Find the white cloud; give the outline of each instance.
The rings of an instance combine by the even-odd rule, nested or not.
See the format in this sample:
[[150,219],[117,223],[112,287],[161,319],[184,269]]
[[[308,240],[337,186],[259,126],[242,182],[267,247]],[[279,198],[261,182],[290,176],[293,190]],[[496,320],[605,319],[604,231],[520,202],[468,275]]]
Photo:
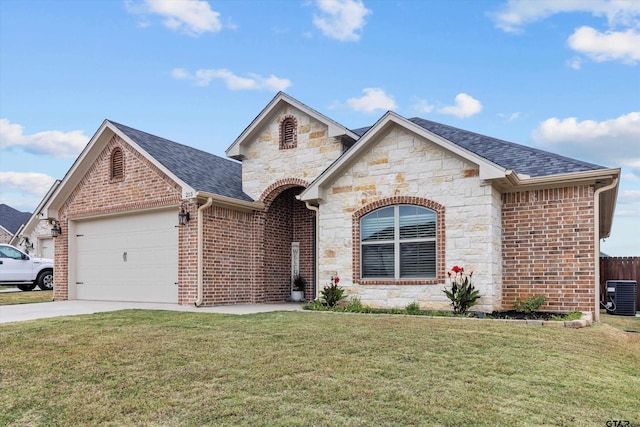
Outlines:
[[464,118],[469,117],[478,113],[483,109],[482,104],[477,100],[465,93],[459,93],[455,98],[455,105],[443,107],[438,110],[441,114],[447,114],[456,116],[460,118]]
[[559,13],[574,13],[578,12],[587,13],[598,17],[602,16],[606,17],[609,25],[637,26],[640,14],[640,2],[633,0],[591,0],[587,1],[565,0],[509,0],[500,10],[487,14],[494,20],[496,27],[507,32],[520,33],[526,25],[542,20]]
[[271,75],[267,77],[252,73],[248,74],[248,77],[240,77],[225,69],[202,69],[196,70],[193,74],[182,68],[176,68],[171,71],[171,76],[177,80],[187,80],[192,81],[195,86],[208,86],[213,79],[219,79],[224,81],[228,89],[233,90],[252,90],[283,91],[292,85],[290,80]]
[[373,12],[367,9],[361,0],[316,0],[316,4],[321,11],[321,15],[314,15],[313,20],[313,24],[322,31],[325,36],[341,41],[356,41],[360,39],[360,33],[365,24],[365,17]]
[[[130,13],[141,14],[158,14],[166,19],[162,22],[167,28],[193,36],[198,36],[207,32],[218,32],[223,28],[219,18],[221,13],[211,10],[209,3],[203,0],[144,0],[142,4],[136,4],[131,0],[127,0],[124,5]],[[144,27],[149,25],[148,21],[144,20]]]
[[397,106],[393,98],[386,94],[382,89],[376,88],[366,88],[362,91],[366,94],[360,98],[351,98],[347,100],[347,105],[354,110],[370,113],[380,110],[386,111],[389,110],[393,110],[397,108]]
[[[511,33],[521,33],[526,25],[548,18],[556,14],[565,13],[587,13],[596,17],[605,17],[609,27],[605,32],[586,26],[578,27],[567,41],[569,47],[575,51],[585,55],[596,62],[611,61],[620,61],[627,64],[636,64],[640,57],[640,1],[634,0],[590,0],[586,1],[574,0],[509,0],[500,10],[487,14],[494,20],[496,27]],[[582,62],[582,58],[572,58],[567,63],[571,68],[580,69]],[[623,27],[625,30],[615,30],[614,27]]]
[[433,111],[435,107],[435,106],[431,104],[426,100],[418,98],[416,104],[414,104],[413,108],[419,113],[423,113],[427,114]]
[[600,32],[588,26],[584,26],[579,28],[569,37],[568,42],[569,46],[574,50],[584,54],[597,62],[617,60],[630,64],[635,64],[640,58],[640,33],[632,29],[621,32],[609,31],[605,33]]
[[618,196],[618,202],[621,203],[635,204],[638,203],[640,204],[640,190],[623,190]]
[[625,166],[634,169],[640,169],[640,151],[637,146],[640,139],[640,112],[632,112],[613,119],[601,121],[586,120],[580,121],[573,117],[563,119],[551,118],[541,122],[532,134],[533,142],[538,146],[568,155],[601,164],[603,162],[615,167]]
[[505,119],[510,122],[511,122],[518,119],[520,116],[520,112],[514,112],[510,114],[500,113],[498,113],[498,116],[501,118]]
[[6,188],[19,191],[20,192],[40,196],[44,195],[50,188],[54,182],[55,179],[45,174],[27,172],[29,173],[17,172],[0,172],[0,184],[4,189]]
[[577,70],[581,69],[582,63],[582,58],[578,57],[574,57],[567,61],[567,65],[572,68],[572,69]]
[[45,131],[29,135],[24,135],[22,126],[18,124],[13,124],[4,118],[0,120],[0,149],[5,149],[15,147],[20,147],[27,152],[38,155],[48,155],[60,158],[71,158],[75,157],[79,154],[89,141],[89,137],[85,136],[82,131],[78,130],[68,132],[64,132],[56,130]]

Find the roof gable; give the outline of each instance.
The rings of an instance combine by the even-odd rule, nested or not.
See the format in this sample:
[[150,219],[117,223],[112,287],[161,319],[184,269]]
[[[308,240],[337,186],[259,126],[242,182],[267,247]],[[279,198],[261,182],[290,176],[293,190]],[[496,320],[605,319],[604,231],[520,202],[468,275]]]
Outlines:
[[195,190],[246,201],[254,201],[242,191],[242,171],[240,163],[211,154],[198,149],[181,144],[114,122],[109,122],[179,179],[187,184]]
[[15,209],[5,204],[0,204],[0,225],[6,230],[13,235],[15,235],[22,225],[26,224],[30,217],[31,217],[31,213],[27,212],[22,212]]
[[526,146],[475,133],[416,117],[408,120],[462,147],[506,169],[514,171],[521,175],[527,175],[531,177],[537,177],[590,171],[604,169],[604,167]]
[[283,92],[279,92],[272,100],[240,135],[226,151],[227,156],[239,160],[246,158],[244,145],[252,140],[265,124],[270,123],[283,107],[287,104],[301,111],[316,120],[328,126],[328,137],[346,136],[354,140],[358,139],[358,135],[329,118],[291,97]]
[[362,128],[357,130],[362,136],[356,143],[321,174],[301,195],[302,200],[323,199],[324,188],[332,182],[382,138],[387,134],[391,127],[400,126],[438,145],[444,149],[457,155],[479,166],[480,178],[487,179],[504,178],[507,173],[506,169],[434,133],[392,112],[387,112],[372,128]]
[[[491,137],[417,117],[407,119],[413,123],[487,160],[508,170],[512,170],[523,176],[538,177],[599,170],[605,167],[519,144]],[[352,130],[361,137],[373,127],[364,127]]]
[[219,196],[226,199],[252,203],[252,198],[242,192],[241,167],[239,163],[138,130],[118,123],[105,120],[78,157],[67,173],[46,207],[47,218],[57,218],[57,212],[76,186],[85,175],[113,136],[117,135],[139,152],[160,170],[182,187],[182,194],[184,198],[195,197],[200,193]]

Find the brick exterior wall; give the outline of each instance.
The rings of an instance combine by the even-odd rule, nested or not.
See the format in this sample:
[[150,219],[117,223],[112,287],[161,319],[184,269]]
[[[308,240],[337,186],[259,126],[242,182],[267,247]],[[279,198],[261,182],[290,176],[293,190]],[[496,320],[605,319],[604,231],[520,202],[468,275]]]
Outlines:
[[534,295],[543,295],[548,298],[541,310],[564,312],[573,311],[594,311],[595,302],[594,221],[594,190],[592,186],[563,188],[529,191],[504,194],[502,214],[503,234],[503,309],[512,309],[516,298],[523,300]]
[[277,182],[266,190],[262,198],[267,208],[260,221],[263,225],[263,231],[262,236],[263,242],[260,246],[265,251],[262,260],[260,271],[263,298],[265,302],[283,301],[290,298],[291,286],[291,242],[300,242],[299,265],[300,273],[307,281],[307,286],[305,290],[305,299],[314,299],[314,246],[315,216],[314,212],[306,208],[305,204],[295,198],[307,185],[304,181],[297,179],[287,179]]
[[[58,213],[62,235],[55,239],[54,288],[54,300],[65,300],[69,298],[68,270],[69,240],[69,221],[91,216],[112,214],[145,209],[178,205],[181,198],[181,190],[179,186],[138,152],[115,135],[109,142],[70,195]],[[125,178],[115,181],[110,178],[111,151],[119,146],[123,150]]]

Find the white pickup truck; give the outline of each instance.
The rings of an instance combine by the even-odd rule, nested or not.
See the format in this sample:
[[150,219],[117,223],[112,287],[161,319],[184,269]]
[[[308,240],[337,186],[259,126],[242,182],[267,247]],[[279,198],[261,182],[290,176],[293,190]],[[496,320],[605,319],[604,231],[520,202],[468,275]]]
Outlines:
[[0,285],[16,285],[21,291],[31,291],[37,286],[43,290],[49,290],[53,289],[53,260],[51,259],[32,257],[16,248],[10,245],[4,244],[0,244]]

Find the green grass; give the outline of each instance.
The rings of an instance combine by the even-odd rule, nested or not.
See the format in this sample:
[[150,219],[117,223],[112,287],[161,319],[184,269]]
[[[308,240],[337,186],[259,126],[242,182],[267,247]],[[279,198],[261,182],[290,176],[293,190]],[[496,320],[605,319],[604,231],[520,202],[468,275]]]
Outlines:
[[24,292],[20,291],[18,292],[12,292],[0,293],[0,306],[5,305],[25,304],[43,302],[48,302],[52,301],[53,295],[53,291],[38,291]]
[[640,424],[640,334],[626,333],[623,329],[640,329],[640,319],[603,315],[603,323],[584,329],[536,327],[500,322],[456,319],[311,312],[269,313],[243,316],[135,310],[4,324],[0,326],[0,425],[28,426],[111,425],[205,425],[406,426],[427,425],[460,426],[535,425],[584,426],[603,425],[612,418]]

